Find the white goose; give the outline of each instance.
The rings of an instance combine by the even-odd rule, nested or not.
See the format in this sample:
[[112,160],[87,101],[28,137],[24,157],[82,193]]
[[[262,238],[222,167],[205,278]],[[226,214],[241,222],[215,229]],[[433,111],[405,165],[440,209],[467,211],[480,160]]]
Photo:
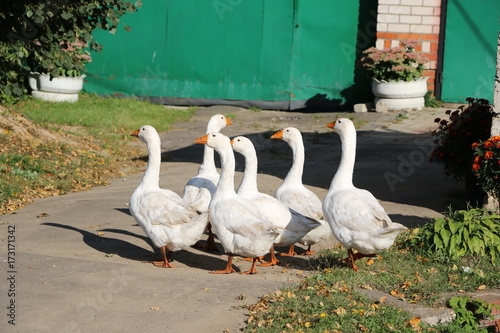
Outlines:
[[[130,198],[129,207],[131,214],[156,247],[160,248],[163,258],[162,262],[153,262],[157,267],[175,267],[169,263],[172,252],[189,247],[195,243],[201,236],[208,223],[208,213],[200,214],[176,193],[159,187],[159,181],[161,158],[161,145],[160,138],[154,127],[145,125],[129,135],[137,137],[146,143],[148,151],[148,164],[142,180]],[[166,250],[171,251],[168,255]]]
[[210,219],[214,230],[228,255],[227,267],[223,270],[215,271],[210,273],[225,274],[234,272],[232,265],[233,254],[237,254],[245,257],[254,258],[251,269],[241,274],[253,274],[257,273],[255,268],[256,258],[264,255],[268,252],[279,233],[273,225],[263,216],[252,202],[239,196],[234,190],[234,178],[235,160],[229,138],[220,133],[211,133],[195,140],[195,143],[207,144],[218,152],[221,158],[221,176],[215,193],[210,203],[209,208]]
[[[340,135],[342,146],[342,157],[337,171],[331,182],[330,188],[323,202],[323,211],[334,235],[347,250],[349,255],[347,259],[353,270],[357,271],[355,260],[365,257],[369,257],[386,250],[391,247],[398,234],[408,228],[400,224],[392,222],[388,215],[374,196],[368,191],[354,187],[352,180],[355,161],[356,145],[356,131],[353,123],[349,119],[341,118],[327,125]],[[353,250],[357,251],[356,255]]]
[[[215,192],[216,187],[220,177],[215,165],[214,156],[214,150],[205,144],[204,148],[203,161],[198,170],[198,174],[190,180],[187,183],[184,189],[183,198],[191,204],[196,209],[201,212],[207,211],[212,196]],[[210,119],[207,125],[205,134],[216,132],[220,132],[225,126],[234,124],[222,114],[215,114]]]
[[[243,155],[245,159],[245,169],[243,177],[237,192],[238,195],[253,202],[269,221],[274,225],[280,228],[280,234],[274,241],[274,246],[290,246],[301,240],[301,238],[316,227],[321,226],[320,222],[301,215],[277,199],[267,194],[259,192],[257,184],[257,176],[258,162],[255,147],[247,137],[239,136],[231,140],[233,150]],[[270,250],[271,256],[270,262],[262,264],[262,266],[276,265],[279,261],[276,259],[273,246]]]
[[[299,243],[309,247],[304,254],[314,254],[310,247],[332,236],[332,233],[329,226],[324,219],[321,201],[318,196],[304,186],[302,182],[303,171],[305,159],[305,151],[302,136],[299,130],[293,127],[287,127],[282,130],[272,135],[271,138],[276,139],[281,139],[288,143],[293,153],[293,163],[284,181],[276,191],[274,196],[289,207],[294,210],[303,215],[318,221],[322,224],[311,231],[302,238]],[[295,255],[293,244],[291,245],[288,253],[283,255]]]
[[[214,193],[220,177],[215,166],[214,155],[214,150],[206,145],[204,147],[203,161],[198,170],[198,174],[190,180],[187,183],[184,189],[183,198],[196,209],[201,212],[207,211],[211,199]],[[216,132],[220,132],[225,126],[233,124],[230,119],[221,114],[215,114],[209,120],[205,134]],[[207,224],[208,237],[205,245],[195,244],[195,247],[204,248],[208,251],[216,251],[217,249],[210,223]]]

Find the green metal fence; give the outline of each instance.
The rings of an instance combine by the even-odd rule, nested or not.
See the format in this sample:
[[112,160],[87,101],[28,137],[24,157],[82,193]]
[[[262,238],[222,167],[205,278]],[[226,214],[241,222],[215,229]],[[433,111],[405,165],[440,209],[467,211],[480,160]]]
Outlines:
[[496,70],[497,43],[500,26],[500,0],[447,0],[443,66],[442,73],[441,99],[446,102],[464,103],[467,97],[484,98],[493,102],[493,95]]
[[370,46],[375,37],[375,31],[367,32],[360,36],[359,24],[366,26],[376,19],[376,13],[358,2],[338,0],[151,0],[143,2],[143,7],[136,13],[125,16],[122,20],[133,28],[131,32],[126,32],[121,29],[114,35],[96,31],[95,36],[105,47],[103,53],[93,55],[94,60],[88,67],[88,81],[85,85],[85,90],[102,94],[119,94],[154,98],[161,102],[181,104],[209,104],[217,102],[287,109],[293,109],[311,105],[352,103],[371,100],[368,84],[355,76],[354,65],[357,53]]

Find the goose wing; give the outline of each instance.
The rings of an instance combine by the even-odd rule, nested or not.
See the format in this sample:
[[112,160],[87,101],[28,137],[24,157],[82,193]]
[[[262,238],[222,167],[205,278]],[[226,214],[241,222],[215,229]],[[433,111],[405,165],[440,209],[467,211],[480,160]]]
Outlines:
[[173,192],[166,190],[160,190],[162,191],[157,191],[145,193],[140,199],[139,206],[144,215],[150,220],[152,225],[162,225],[170,227],[190,222],[191,218],[198,215],[195,209],[192,208],[188,203]]

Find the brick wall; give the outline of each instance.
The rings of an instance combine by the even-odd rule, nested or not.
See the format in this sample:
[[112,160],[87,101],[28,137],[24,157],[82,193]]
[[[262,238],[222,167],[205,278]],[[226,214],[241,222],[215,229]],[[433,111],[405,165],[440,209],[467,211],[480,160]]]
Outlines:
[[419,41],[421,45],[415,50],[429,58],[424,75],[429,77],[428,84],[428,89],[434,91],[437,65],[438,49],[438,44],[440,28],[440,22],[441,0],[379,0],[377,20],[377,36],[376,47],[380,49],[388,48],[399,45],[399,41],[405,39],[413,39]]

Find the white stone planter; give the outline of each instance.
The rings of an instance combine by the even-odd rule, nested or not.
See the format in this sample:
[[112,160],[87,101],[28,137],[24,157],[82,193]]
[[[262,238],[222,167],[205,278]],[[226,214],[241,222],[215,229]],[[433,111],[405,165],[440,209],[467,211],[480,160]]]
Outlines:
[[32,90],[32,95],[37,98],[49,101],[62,102],[64,101],[69,102],[74,102],[78,100],[78,93],[83,89],[83,80],[85,75],[78,77],[59,77],[50,79],[50,74],[31,72],[29,79],[29,84]]
[[427,92],[427,77],[422,77],[420,79],[408,82],[402,81],[392,82],[380,81],[376,79],[372,79],[372,91],[375,96],[375,104],[380,103],[384,103],[389,111],[411,109],[421,109],[425,104],[424,97]]

